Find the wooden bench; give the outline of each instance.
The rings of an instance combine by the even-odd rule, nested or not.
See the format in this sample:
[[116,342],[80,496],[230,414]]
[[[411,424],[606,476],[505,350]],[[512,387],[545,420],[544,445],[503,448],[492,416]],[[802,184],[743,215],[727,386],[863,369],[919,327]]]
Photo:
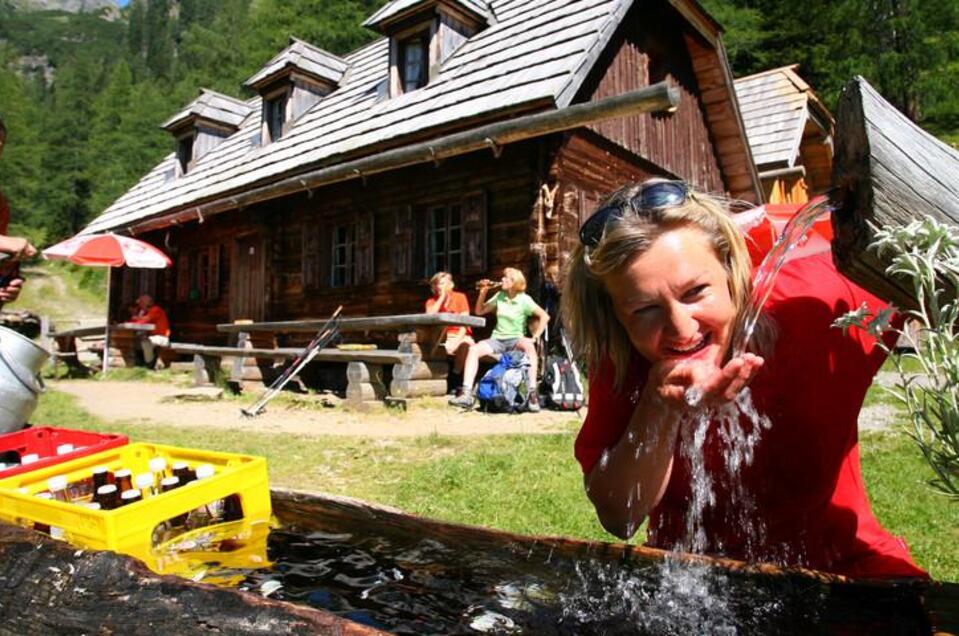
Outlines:
[[[385,399],[386,389],[383,379],[382,366],[390,364],[395,368],[413,365],[414,356],[395,350],[344,350],[333,348],[325,348],[318,351],[312,360],[323,362],[338,362],[347,363],[347,400],[352,404]],[[222,357],[233,357],[234,361],[229,381],[239,384],[243,379],[243,359],[248,358],[283,360],[291,361],[302,353],[302,348],[282,347],[273,349],[198,345],[185,343],[171,343],[169,348],[176,353],[194,355],[194,384],[217,383],[223,382]]]
[[[445,394],[449,365],[445,351],[440,345],[447,328],[452,326],[485,327],[486,318],[450,313],[426,314],[422,313],[348,318],[341,318],[338,323],[339,331],[343,333],[397,332],[397,353],[409,356],[393,364],[391,380],[388,393],[395,398],[405,398]],[[326,319],[221,324],[216,327],[220,332],[237,334],[241,341],[253,334],[267,334],[274,340],[276,334],[314,334],[325,325]],[[354,367],[354,375],[361,372]]]

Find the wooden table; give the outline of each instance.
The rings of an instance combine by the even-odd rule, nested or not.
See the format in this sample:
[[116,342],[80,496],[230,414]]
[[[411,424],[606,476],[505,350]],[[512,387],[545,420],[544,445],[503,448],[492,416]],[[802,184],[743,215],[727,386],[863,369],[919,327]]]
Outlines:
[[[402,398],[445,394],[449,363],[444,349],[440,346],[447,328],[457,326],[480,328],[485,327],[486,319],[482,317],[450,313],[425,314],[425,313],[342,318],[338,322],[339,332],[396,332],[398,345],[395,351],[408,356],[405,362],[393,364],[389,395]],[[316,333],[326,323],[326,319],[304,319],[302,320],[221,324],[217,326],[219,332],[239,334],[241,345],[253,334],[269,335],[271,339],[277,334]],[[362,400],[385,395],[380,368],[359,360],[348,364],[348,398],[353,397]]]
[[110,346],[118,349],[126,367],[135,367],[137,358],[136,353],[140,346],[139,341],[141,337],[148,334],[154,330],[155,326],[149,323],[122,322],[110,326]]

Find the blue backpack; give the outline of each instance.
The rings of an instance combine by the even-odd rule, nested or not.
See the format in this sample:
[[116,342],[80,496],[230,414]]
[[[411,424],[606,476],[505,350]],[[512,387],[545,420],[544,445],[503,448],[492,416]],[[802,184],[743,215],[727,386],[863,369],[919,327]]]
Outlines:
[[481,409],[490,412],[498,412],[513,413],[521,411],[526,407],[529,398],[528,371],[530,364],[523,352],[519,351],[505,352],[499,361],[480,380],[477,391],[477,396]]

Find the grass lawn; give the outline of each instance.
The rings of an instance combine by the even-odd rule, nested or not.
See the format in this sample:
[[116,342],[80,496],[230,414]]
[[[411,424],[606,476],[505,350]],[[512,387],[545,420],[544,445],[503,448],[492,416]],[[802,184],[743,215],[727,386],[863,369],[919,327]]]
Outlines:
[[[114,424],[107,426],[77,406],[72,397],[52,391],[44,397],[33,421],[93,430],[122,432],[137,440],[265,455],[269,461],[272,484],[352,496],[389,505],[417,514],[522,533],[572,536],[590,539],[615,540],[601,529],[582,489],[582,476],[571,454],[575,430],[553,435],[466,437],[432,436],[414,439],[319,438],[243,431],[237,434],[194,428]],[[900,433],[869,433],[862,438],[863,469],[876,514],[889,530],[908,539],[917,562],[937,578],[959,582],[959,504],[935,493],[924,483],[932,474],[912,442]]]

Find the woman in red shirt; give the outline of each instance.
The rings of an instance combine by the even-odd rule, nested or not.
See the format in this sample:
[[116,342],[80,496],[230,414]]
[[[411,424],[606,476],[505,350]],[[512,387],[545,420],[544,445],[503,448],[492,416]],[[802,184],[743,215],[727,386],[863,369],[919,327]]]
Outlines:
[[[692,549],[733,558],[807,567],[857,577],[922,577],[926,574],[913,563],[904,542],[885,531],[871,512],[859,466],[857,420],[863,399],[885,355],[872,338],[859,331],[844,332],[832,327],[833,320],[864,303],[875,311],[885,304],[840,276],[825,253],[788,262],[779,274],[749,352],[733,358],[730,350],[751,295],[751,264],[742,235],[719,200],[694,192],[683,182],[655,180],[615,192],[583,226],[565,278],[562,310],[576,346],[590,361],[590,409],[574,448],[585,474],[586,490],[605,529],[626,539],[649,517],[648,544],[665,549]],[[749,453],[737,457],[730,441],[730,424],[716,415],[748,385],[756,410],[767,418],[768,429],[739,417],[739,426],[756,440]],[[710,414],[696,455],[680,450],[681,428],[692,426],[684,393],[692,386],[702,388]],[[711,488],[695,492],[693,473]],[[701,508],[695,524],[689,519],[694,502]]]
[[[452,276],[449,272],[441,271],[436,273],[431,277],[430,284],[433,296],[425,301],[425,313],[450,313],[470,315],[469,302],[465,294],[456,291]],[[449,385],[458,389],[461,385],[464,365],[470,346],[474,344],[471,328],[462,326],[452,326],[447,328],[446,335],[443,345],[448,356],[453,357],[453,366]]]

